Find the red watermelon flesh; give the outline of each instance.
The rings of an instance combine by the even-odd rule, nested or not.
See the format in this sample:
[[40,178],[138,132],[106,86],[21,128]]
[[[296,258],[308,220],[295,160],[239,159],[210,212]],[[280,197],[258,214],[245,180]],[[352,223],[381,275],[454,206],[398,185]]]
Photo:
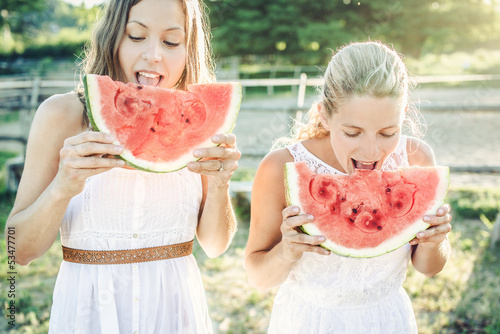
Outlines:
[[87,75],[84,80],[85,84],[88,115],[95,130],[112,134],[116,139],[116,143],[126,148],[119,158],[126,160],[128,164],[138,169],[156,172],[168,172],[177,170],[186,166],[187,162],[197,160],[192,154],[195,148],[217,146],[211,140],[212,136],[219,133],[229,133],[233,129],[241,102],[241,85],[237,83],[221,83],[189,85],[187,91],[176,90],[116,81],[107,76]]
[[311,214],[315,217],[313,222],[302,226],[301,229],[308,234],[325,236],[327,240],[321,246],[341,255],[353,257],[371,257],[378,256],[399,248],[415,237],[416,233],[430,227],[422,219],[425,214],[435,214],[437,209],[442,205],[446,196],[449,182],[449,169],[445,167],[415,167],[403,168],[393,171],[356,170],[350,175],[316,174],[310,170],[305,162],[286,163],[286,184],[288,205],[298,205],[303,213]]

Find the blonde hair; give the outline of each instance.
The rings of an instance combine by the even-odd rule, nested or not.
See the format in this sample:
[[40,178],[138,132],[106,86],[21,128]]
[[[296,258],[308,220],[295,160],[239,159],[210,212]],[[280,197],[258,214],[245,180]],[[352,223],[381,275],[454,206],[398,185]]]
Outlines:
[[[118,49],[123,36],[131,8],[142,0],[108,0],[98,22],[95,26],[90,43],[86,47],[84,60],[81,65],[82,74],[89,74],[108,75],[114,80],[123,81],[125,77],[118,58]],[[179,0],[182,4],[185,17],[186,47],[186,68],[175,88],[186,90],[188,84],[199,83],[210,83],[215,81],[214,66],[210,41],[211,36],[207,11],[207,7],[202,0]]]
[[342,48],[332,56],[324,75],[324,82],[319,99],[308,112],[306,116],[307,123],[296,121],[289,137],[278,139],[274,146],[280,146],[307,139],[326,137],[330,133],[321,123],[320,114],[317,103],[322,102],[329,117],[338,111],[339,107],[351,98],[357,96],[370,96],[379,98],[388,97],[400,99],[405,108],[405,125],[414,135],[421,135],[420,123],[418,119],[418,112],[409,101],[409,89],[413,82],[401,58],[398,53],[383,43],[371,42],[352,43]]

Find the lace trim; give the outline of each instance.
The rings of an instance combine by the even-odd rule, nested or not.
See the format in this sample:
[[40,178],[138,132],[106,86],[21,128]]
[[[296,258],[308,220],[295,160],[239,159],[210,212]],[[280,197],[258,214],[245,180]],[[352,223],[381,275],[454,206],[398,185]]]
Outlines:
[[141,240],[161,238],[171,235],[187,234],[188,235],[194,234],[194,229],[183,229],[175,228],[175,229],[163,231],[158,231],[142,233],[124,232],[117,232],[95,231],[85,231],[73,232],[66,235],[62,235],[62,237],[68,240],[75,239],[95,239],[93,238],[102,239],[128,239],[135,238]]

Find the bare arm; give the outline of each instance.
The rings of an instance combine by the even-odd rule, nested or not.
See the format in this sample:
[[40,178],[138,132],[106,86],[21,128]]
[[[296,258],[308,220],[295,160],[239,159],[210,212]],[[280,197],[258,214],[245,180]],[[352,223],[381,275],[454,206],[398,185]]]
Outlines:
[[[415,239],[409,243],[413,246],[412,257],[412,264],[418,271],[429,277],[433,276],[440,272],[444,267],[448,259],[451,252],[451,247],[447,235],[451,230],[451,225],[450,206],[447,203],[437,210],[436,215],[429,215],[423,219],[431,225],[427,230],[418,233]],[[409,161],[411,166],[434,166],[435,162],[434,155],[431,148],[426,144],[418,139],[410,138],[408,143]]]
[[71,198],[82,191],[85,180],[88,176],[99,173],[121,164],[118,160],[93,157],[95,153],[105,153],[116,154],[106,134],[88,132],[81,134],[85,129],[82,123],[82,116],[83,108],[74,94],[69,93],[52,97],[42,103],[35,116],[30,132],[26,154],[25,165],[14,205],[6,224],[6,228],[11,227],[15,228],[16,248],[16,262],[24,266],[46,252],[53,243],[56,237],[68,204]]
[[[188,170],[202,174],[203,194],[199,223],[197,229],[197,238],[202,248],[209,257],[217,257],[226,251],[237,229],[237,224],[229,193],[229,182],[232,175],[238,166],[237,161],[241,155],[236,146],[236,137],[232,134],[221,134],[213,136],[220,139],[213,141],[222,144],[218,147],[198,149],[199,153],[197,157],[208,159],[203,161],[188,163]],[[220,166],[223,166],[223,170],[219,171]],[[214,158],[220,158],[215,161]]]
[[284,177],[284,163],[294,161],[288,152],[283,149],[271,153],[263,159],[257,172],[253,185],[251,205],[251,219],[250,232],[245,257],[246,269],[250,284],[260,289],[267,289],[279,285],[284,282],[294,265],[302,256],[303,252],[308,251],[324,254],[330,253],[316,245],[324,241],[324,237],[312,236],[297,232],[296,228],[312,220],[308,215],[298,215],[298,208],[293,206],[287,207],[285,196]]

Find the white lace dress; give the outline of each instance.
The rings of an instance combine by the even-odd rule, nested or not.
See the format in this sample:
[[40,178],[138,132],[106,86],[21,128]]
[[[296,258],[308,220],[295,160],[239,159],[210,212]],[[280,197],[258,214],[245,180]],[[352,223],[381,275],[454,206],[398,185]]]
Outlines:
[[[199,270],[193,255],[183,257],[135,264],[97,265],[80,264],[62,261],[54,291],[49,333],[115,334],[122,333],[163,333],[184,334],[213,333]],[[67,247],[88,250],[112,250],[133,249],[174,244],[190,241],[194,238],[202,195],[201,177],[184,169],[174,173],[158,174],[118,168],[89,178],[82,193],[74,197],[69,205],[60,230],[62,244]]]
[[[276,295],[270,322],[269,333],[298,334],[319,334],[334,333],[357,334],[363,333],[376,334],[401,334],[418,333],[413,309],[407,293],[402,287],[410,257],[411,246],[407,244],[397,250],[379,257],[364,259],[343,257],[333,254],[327,256],[306,252],[296,264]],[[296,161],[304,161],[317,173],[343,174],[311,154],[300,142],[287,147]],[[392,155],[385,162],[382,169],[391,170],[401,166],[408,166],[406,147],[406,137],[402,137],[398,146]]]

